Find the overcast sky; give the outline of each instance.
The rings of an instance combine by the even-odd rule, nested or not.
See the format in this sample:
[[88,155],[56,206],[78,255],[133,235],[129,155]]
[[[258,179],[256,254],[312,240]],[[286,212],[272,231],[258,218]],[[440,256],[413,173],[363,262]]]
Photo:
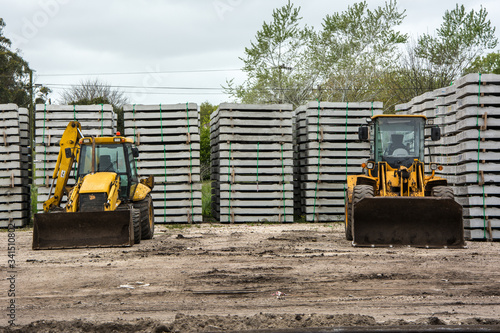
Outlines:
[[[54,91],[51,95],[52,101],[57,104],[62,87],[77,83],[86,78],[97,78],[113,86],[123,86],[131,103],[146,104],[195,102],[199,104],[207,100],[215,105],[230,99],[220,88],[228,79],[234,78],[236,83],[242,83],[245,77],[240,70],[243,64],[240,59],[264,21],[271,22],[273,9],[286,4],[286,0],[66,0],[0,0],[0,15],[6,23],[5,35],[12,40],[14,48],[20,49],[24,58],[35,71],[36,83],[48,85]],[[453,0],[398,0],[398,7],[406,10],[406,17],[399,30],[415,37],[425,32],[432,33],[441,25],[443,13],[454,8],[457,2]],[[353,1],[341,0],[293,0],[294,5],[301,7],[302,23],[319,29],[323,18],[328,14],[345,11]],[[466,10],[487,8],[489,18],[500,36],[500,8],[498,0],[466,0],[458,3],[466,5]],[[373,9],[384,4],[385,0],[368,0],[369,8]],[[165,89],[167,87],[188,89]]]

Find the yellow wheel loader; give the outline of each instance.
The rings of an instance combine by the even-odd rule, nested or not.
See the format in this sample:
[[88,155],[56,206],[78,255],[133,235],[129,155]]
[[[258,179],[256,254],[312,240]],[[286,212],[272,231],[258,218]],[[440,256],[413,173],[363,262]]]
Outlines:
[[[358,133],[360,141],[370,141],[370,159],[362,165],[366,174],[348,176],[345,203],[345,229],[346,239],[352,241],[354,246],[396,246],[401,245],[421,247],[464,247],[462,208],[455,200],[452,188],[447,185],[447,180],[435,175],[435,170],[443,168],[434,163],[429,163],[430,175],[425,175],[424,154],[425,125],[427,121],[425,116],[411,115],[378,115],[367,119],[368,124],[360,127]],[[430,130],[430,138],[435,141],[440,140],[440,128],[432,126]]]
[[[154,231],[154,216],[151,192],[154,183],[153,176],[140,180],[137,174],[135,158],[139,155],[138,149],[133,145],[133,140],[118,135],[111,137],[83,137],[80,122],[72,121],[68,125],[60,141],[60,149],[54,172],[48,200],[43,203],[44,213],[35,214],[32,246],[33,250],[88,247],[131,246],[143,239],[152,239]],[[76,162],[76,186],[67,189],[67,182]],[[59,206],[64,195],[68,195],[65,208]]]

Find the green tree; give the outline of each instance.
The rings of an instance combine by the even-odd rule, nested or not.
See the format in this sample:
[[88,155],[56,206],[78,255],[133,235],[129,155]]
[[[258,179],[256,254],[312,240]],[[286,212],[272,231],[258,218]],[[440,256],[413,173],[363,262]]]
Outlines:
[[498,44],[498,40],[495,35],[495,29],[487,18],[487,10],[481,6],[481,8],[478,12],[473,9],[469,12],[466,12],[464,5],[459,6],[457,3],[455,9],[445,12],[441,26],[436,31],[435,35],[425,34],[419,37],[417,46],[415,50],[417,56],[427,60],[432,64],[432,73],[444,76],[450,82],[460,76],[471,63],[486,50],[495,48]]
[[473,61],[469,67],[465,69],[464,74],[473,73],[485,73],[500,74],[500,52],[492,52],[483,57],[479,56]]
[[310,55],[310,64],[319,71],[320,75],[321,94],[319,98],[323,100],[340,101],[361,101],[372,100],[377,97],[377,91],[380,86],[383,73],[393,66],[397,59],[398,46],[406,42],[408,36],[395,30],[397,26],[401,24],[405,16],[405,11],[398,11],[397,2],[392,0],[383,6],[370,11],[367,1],[353,4],[346,11],[326,16],[322,24],[323,28],[313,40]]
[[206,180],[210,179],[210,155],[211,151],[210,142],[210,115],[217,109],[217,105],[212,105],[207,101],[200,104],[200,158],[201,174],[202,180]]
[[273,103],[280,102],[291,103],[296,107],[316,97],[322,100],[349,101],[374,100],[384,72],[397,60],[397,46],[407,41],[407,36],[396,31],[395,27],[401,23],[404,17],[404,12],[398,12],[396,0],[392,0],[383,6],[371,11],[366,1],[349,6],[347,11],[326,16],[322,24],[322,30],[318,32],[307,26],[301,27],[300,7],[296,8],[290,3],[273,11],[273,22],[263,24],[262,29],[257,32],[256,39],[245,51],[243,71],[247,73],[248,79],[241,85],[235,85],[232,81],[228,82],[227,93],[246,103]]
[[47,87],[42,86],[42,87],[37,88],[37,95],[35,99],[35,104],[44,104],[51,100],[49,99],[48,95],[53,91]]
[[217,105],[213,105],[207,101],[204,101],[200,106],[200,126],[209,126],[210,124],[210,118],[211,114],[219,107]]
[[124,92],[117,89],[113,89],[110,85],[102,82],[97,79],[82,80],[79,85],[72,86],[72,87],[63,91],[61,95],[61,100],[63,104],[74,105],[111,104],[115,113],[117,114],[117,130],[124,133],[123,105],[128,103],[128,99],[125,95]]
[[20,106],[27,107],[31,104],[30,95],[29,75],[31,70],[28,64],[21,56],[18,52],[11,50],[11,42],[8,38],[4,36],[3,31],[5,24],[4,20],[0,17],[0,103],[14,103]]
[[72,86],[68,89],[64,90],[61,95],[61,100],[63,104],[87,104],[89,103],[100,104],[104,102],[112,105],[115,107],[121,107],[128,102],[128,98],[125,96],[124,92],[117,89],[113,89],[109,84],[102,82],[98,79],[89,79],[80,81],[80,84]]
[[271,23],[264,22],[262,28],[256,34],[255,41],[251,42],[250,47],[245,48],[245,58],[240,58],[244,63],[243,71],[247,74],[247,80],[241,85],[235,85],[233,81],[227,82],[226,92],[245,103],[290,103],[297,106],[309,98],[315,78],[313,73],[308,72],[309,68],[304,64],[308,41],[311,35],[311,30],[306,27],[300,27],[300,7],[296,8],[289,0],[286,6],[273,10]]
[[457,5],[453,10],[444,12],[443,22],[433,35],[427,34],[420,36],[417,40],[408,43],[405,52],[400,54],[399,62],[391,70],[386,72],[384,76],[384,84],[386,88],[381,94],[386,108],[393,112],[394,105],[408,102],[414,97],[433,90],[450,85],[453,81],[464,73],[474,59],[483,59],[477,56],[487,49],[496,47],[498,41],[494,34],[495,29],[487,18],[487,11],[483,7],[477,12],[473,10],[467,13],[464,6]]

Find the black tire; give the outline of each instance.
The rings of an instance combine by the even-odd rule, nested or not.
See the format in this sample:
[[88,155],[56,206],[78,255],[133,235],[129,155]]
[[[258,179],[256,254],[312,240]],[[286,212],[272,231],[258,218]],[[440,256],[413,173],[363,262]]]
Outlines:
[[345,232],[346,240],[351,241],[353,240],[352,231],[352,221],[351,219],[352,215],[351,210],[352,212],[352,202],[349,202],[349,199],[346,193],[345,204]]
[[152,198],[149,193],[144,199],[134,204],[134,207],[140,210],[141,218],[141,239],[145,240],[146,239],[152,239],[154,234],[154,210]]
[[451,187],[447,186],[434,186],[431,191],[431,195],[432,197],[436,197],[448,199],[454,199],[454,195],[453,190]]
[[370,198],[374,196],[374,191],[372,186],[370,185],[356,185],[354,188],[353,193],[353,197],[351,206],[350,211],[351,227],[351,231],[353,227],[354,215],[354,211],[355,205],[363,199],[366,198]]
[[132,212],[132,217],[134,233],[134,242],[135,244],[139,244],[141,240],[141,216],[140,211],[139,209],[131,208]]

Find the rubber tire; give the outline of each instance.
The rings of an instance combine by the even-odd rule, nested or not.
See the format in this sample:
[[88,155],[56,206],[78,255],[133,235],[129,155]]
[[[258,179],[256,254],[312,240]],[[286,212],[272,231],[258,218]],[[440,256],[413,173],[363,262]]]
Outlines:
[[346,240],[351,241],[353,240],[352,229],[352,218],[351,220],[352,215],[351,210],[352,212],[352,202],[349,202],[347,195],[346,194],[345,203],[345,234]]
[[350,210],[351,230],[352,235],[354,235],[353,229],[354,221],[354,209],[355,205],[363,199],[366,198],[370,198],[374,196],[374,191],[372,186],[370,185],[356,185],[354,188],[353,193],[353,197],[351,206]]
[[447,186],[434,186],[431,191],[431,195],[432,197],[436,197],[450,199],[454,199],[454,195],[453,190],[451,187]]
[[141,240],[141,217],[140,210],[135,208],[131,208],[132,213],[132,217],[134,233],[134,244],[139,244]]
[[140,210],[141,218],[141,239],[143,240],[148,239],[152,239],[154,234],[154,210],[152,198],[149,193],[144,199],[134,204],[135,208]]

